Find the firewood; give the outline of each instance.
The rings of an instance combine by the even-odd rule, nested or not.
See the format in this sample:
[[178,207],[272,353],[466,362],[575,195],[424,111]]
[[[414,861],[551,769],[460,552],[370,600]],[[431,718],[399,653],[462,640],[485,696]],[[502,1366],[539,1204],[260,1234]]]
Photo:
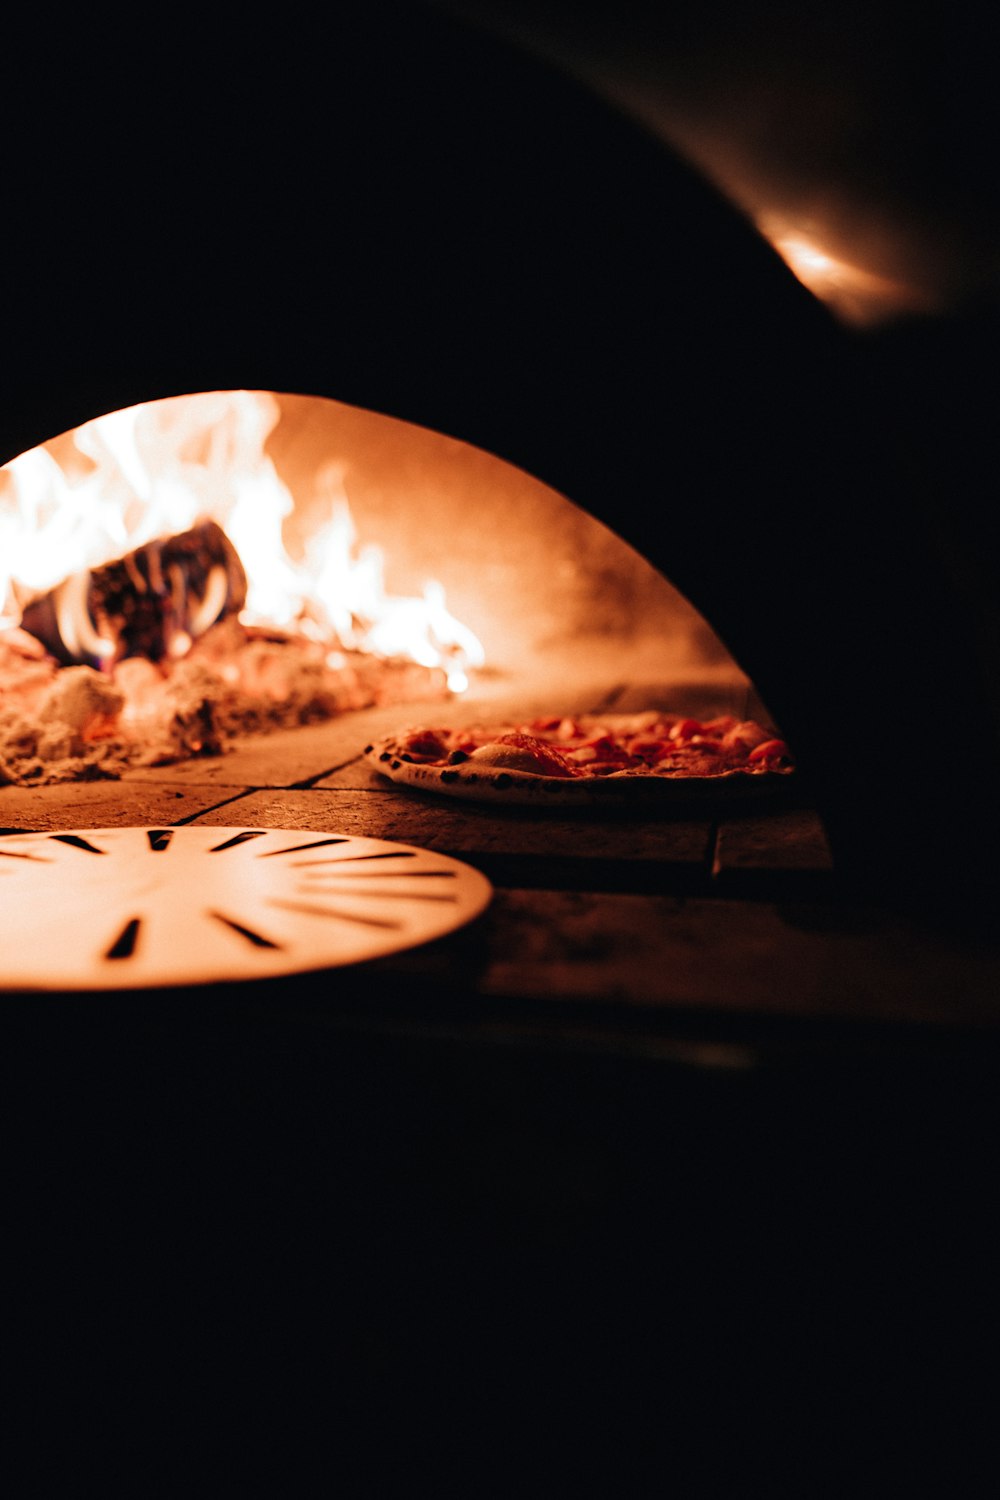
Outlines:
[[128,657],[143,657],[154,662],[183,656],[192,643],[216,622],[239,611],[245,603],[247,580],[237,552],[220,526],[212,520],[202,520],[186,532],[148,542],[119,559],[72,574],[25,606],[20,627],[38,640],[61,664],[106,667]]

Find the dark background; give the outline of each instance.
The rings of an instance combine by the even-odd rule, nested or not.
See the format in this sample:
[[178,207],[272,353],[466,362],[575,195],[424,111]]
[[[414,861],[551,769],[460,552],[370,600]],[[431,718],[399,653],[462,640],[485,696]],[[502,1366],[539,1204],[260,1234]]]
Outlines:
[[749,213],[780,212],[818,230],[826,247],[856,263],[908,282],[939,310],[996,301],[998,286],[996,15],[991,9],[966,3],[911,6],[893,0],[808,7],[782,0],[751,7],[725,0],[652,6],[559,0],[448,0],[437,8],[465,17],[558,63],[631,110],[654,131],[690,156]]

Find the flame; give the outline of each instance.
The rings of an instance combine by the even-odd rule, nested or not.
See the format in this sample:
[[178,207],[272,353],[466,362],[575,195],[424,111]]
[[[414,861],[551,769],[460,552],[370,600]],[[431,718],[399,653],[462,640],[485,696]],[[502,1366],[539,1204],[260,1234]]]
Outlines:
[[136,406],[87,422],[66,440],[29,450],[0,469],[0,629],[18,624],[26,600],[71,577],[162,536],[183,531],[207,516],[223,527],[241,558],[249,585],[243,622],[299,630],[336,647],[443,668],[452,692],[468,686],[467,670],[483,665],[484,652],[476,636],[447,611],[442,585],[431,579],[419,598],[396,597],[385,592],[382,550],[372,545],[360,547],[344,484],[344,466],[331,462],[317,474],[310,502],[326,518],[307,541],[303,557],[294,560],[286,550],[282,529],[296,502],[264,448],[280,417],[280,405],[270,393],[236,391],[211,393]]

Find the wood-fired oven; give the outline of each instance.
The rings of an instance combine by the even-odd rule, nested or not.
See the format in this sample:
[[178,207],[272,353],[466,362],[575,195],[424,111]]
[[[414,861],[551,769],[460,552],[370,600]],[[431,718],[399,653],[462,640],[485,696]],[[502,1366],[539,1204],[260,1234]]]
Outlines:
[[[511,1366],[532,1305],[578,1353],[575,1394],[596,1366],[572,1313],[637,1236],[640,1284],[699,1264],[699,1296],[725,1262],[716,1232],[751,1223],[739,1286],[761,1275],[803,1162],[780,1129],[784,1109],[815,1126],[811,1148],[826,1165],[864,1160],[878,1093],[865,1073],[849,1121],[821,1058],[907,1053],[885,1159],[908,1162],[914,1102],[939,1063],[922,1029],[991,1021],[996,958],[987,943],[970,962],[950,924],[939,948],[912,918],[977,912],[976,945],[992,908],[997,701],[992,602],[966,598],[941,539],[936,496],[894,432],[850,340],[735,209],[665,146],[567,76],[422,5],[338,11],[330,33],[164,34],[136,60],[123,40],[82,62],[69,30],[52,42],[41,82],[22,73],[6,106],[24,145],[3,184],[5,255],[0,464],[106,413],[209,391],[276,393],[293,431],[320,456],[331,427],[368,465],[361,513],[384,511],[422,565],[432,559],[505,659],[501,688],[639,708],[655,687],[763,706],[795,750],[799,790],[774,810],[781,836],[741,818],[501,819],[377,793],[359,768],[350,716],[122,784],[0,790],[5,830],[97,829],[111,819],[162,832],[186,824],[343,829],[349,837],[399,838],[474,862],[496,883],[494,916],[423,950],[310,982],[150,993],[142,1001],[23,995],[10,1011],[30,1042],[20,1095],[28,1132],[63,1185],[80,1275],[108,1215],[149,1269],[165,1256],[142,1248],[163,1192],[174,1215],[194,1182],[203,1232],[162,1229],[188,1246],[190,1277],[166,1277],[171,1307],[207,1306],[207,1263],[235,1266],[255,1304],[323,1324],[332,1203],[354,1216],[335,1271],[362,1288],[347,1338],[365,1391],[391,1397],[433,1324],[443,1365],[468,1354],[465,1334],[446,1328],[454,1296],[476,1306],[475,1256],[499,1299],[474,1313],[494,1371]],[[633,1359],[636,1308],[617,1277],[599,1332],[608,1362]],[[687,1216],[671,1242],[654,1224],[665,1169]],[[835,1192],[873,1224],[880,1215],[845,1170]],[[263,1263],[288,1265],[286,1229],[299,1248],[298,1284],[277,1286]],[[774,1195],[760,1208],[754,1150],[769,1151]],[[696,1350],[697,1319],[672,1302],[676,1338]],[[927,725],[976,721],[957,752]],[[528,1387],[567,1374],[553,1344]],[[713,1210],[693,1210],[699,1181],[723,1182]],[[825,1203],[809,1188],[802,1223],[827,1225]],[[59,1099],[59,1141],[46,1131],[43,1099]],[[567,669],[531,678],[548,645]],[[517,1261],[533,1290],[522,1304],[508,1272]],[[459,476],[438,509],[433,494],[442,473]],[[848,1259],[854,1248],[841,1219],[832,1232]],[[787,1056],[812,1059],[790,1083]],[[580,1258],[560,1286],[560,1257]]]

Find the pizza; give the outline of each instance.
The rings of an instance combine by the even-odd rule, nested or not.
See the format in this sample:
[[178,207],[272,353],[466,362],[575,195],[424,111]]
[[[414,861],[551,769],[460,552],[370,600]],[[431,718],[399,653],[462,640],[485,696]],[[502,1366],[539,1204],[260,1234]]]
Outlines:
[[461,798],[528,805],[580,805],[627,802],[645,797],[680,797],[683,793],[727,786],[745,787],[791,774],[795,765],[786,743],[774,731],[754,721],[726,715],[706,720],[649,710],[643,713],[564,716],[534,719],[523,723],[487,723],[458,726],[413,726],[365,746],[365,756],[378,773],[399,785]]

